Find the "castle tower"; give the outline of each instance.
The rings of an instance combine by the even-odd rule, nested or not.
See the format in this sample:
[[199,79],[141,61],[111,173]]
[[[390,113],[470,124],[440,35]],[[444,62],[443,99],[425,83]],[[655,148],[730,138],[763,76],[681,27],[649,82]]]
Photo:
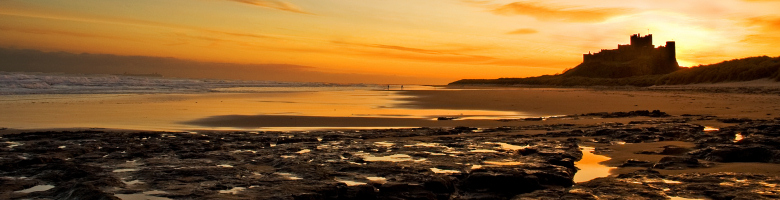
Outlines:
[[631,41],[630,45],[634,47],[647,47],[654,48],[653,44],[652,43],[652,34],[649,34],[645,36],[644,37],[639,34],[635,34],[631,36]]
[[676,62],[676,54],[675,41],[667,41],[666,44],[667,54],[666,56],[672,60]]

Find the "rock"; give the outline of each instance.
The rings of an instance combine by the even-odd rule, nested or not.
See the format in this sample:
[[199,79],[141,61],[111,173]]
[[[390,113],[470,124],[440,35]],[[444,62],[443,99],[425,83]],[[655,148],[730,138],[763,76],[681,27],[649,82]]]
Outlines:
[[538,177],[528,174],[521,170],[499,168],[488,170],[482,169],[476,170],[467,176],[463,182],[461,189],[467,192],[488,193],[495,193],[503,196],[510,197],[517,194],[530,192],[539,189],[543,188]]
[[449,120],[454,120],[459,118],[456,117],[439,117],[436,119],[440,121]]
[[630,160],[627,160],[622,164],[618,167],[653,167],[654,163],[649,161],[638,160],[632,159],[628,159]]
[[710,167],[712,164],[707,164],[701,163],[695,158],[691,157],[669,156],[663,158],[657,163],[651,167],[658,169],[677,170],[691,168],[695,168]]
[[99,200],[121,200],[120,198],[116,197],[112,194],[104,192],[99,188],[94,186],[81,184],[76,184],[76,185],[64,187],[57,187],[56,196],[53,198],[60,200],[80,200],[84,199]]
[[720,145],[712,147],[697,150],[690,153],[691,155],[711,161],[720,162],[770,162],[778,156],[776,151],[762,145]]

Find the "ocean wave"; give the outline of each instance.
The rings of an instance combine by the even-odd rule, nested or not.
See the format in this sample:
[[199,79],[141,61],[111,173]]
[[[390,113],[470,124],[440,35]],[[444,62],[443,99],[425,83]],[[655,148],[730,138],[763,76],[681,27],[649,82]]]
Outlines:
[[112,75],[82,75],[68,74],[34,73],[0,72],[0,94],[8,95],[29,94],[124,94],[129,93],[134,94],[163,93],[197,93],[220,92],[262,92],[267,90],[261,88],[268,88],[267,91],[285,91],[285,88],[290,88],[290,91],[299,91],[303,88],[314,88],[318,90],[324,89],[328,90],[353,88],[369,89],[379,87],[371,84],[345,84],[323,83],[293,82],[261,81],[231,80],[199,79],[192,79],[138,76]]

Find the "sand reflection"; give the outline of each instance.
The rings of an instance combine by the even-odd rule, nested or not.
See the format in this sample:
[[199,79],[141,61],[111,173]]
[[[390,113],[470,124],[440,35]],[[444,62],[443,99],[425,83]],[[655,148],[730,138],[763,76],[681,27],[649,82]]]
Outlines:
[[[264,91],[251,91],[249,93],[159,94],[51,94],[29,95],[5,95],[0,98],[0,109],[13,115],[0,115],[0,127],[25,129],[46,128],[98,127],[103,128],[172,131],[203,129],[203,126],[181,123],[216,116],[288,116],[321,117],[383,118],[428,120],[433,117],[449,116],[466,117],[501,117],[505,118],[524,117],[523,113],[503,111],[476,110],[432,109],[402,107],[403,103],[412,97],[397,91],[377,91],[370,87],[328,88],[302,88],[287,87]],[[287,126],[261,126],[266,127],[313,127],[313,125],[300,124]],[[209,126],[218,129],[223,128],[240,129],[244,128]],[[371,126],[380,128],[403,126],[400,124],[392,126]],[[221,92],[234,92],[231,88]],[[234,90],[246,92],[246,88]],[[340,126],[326,126],[331,128]]]

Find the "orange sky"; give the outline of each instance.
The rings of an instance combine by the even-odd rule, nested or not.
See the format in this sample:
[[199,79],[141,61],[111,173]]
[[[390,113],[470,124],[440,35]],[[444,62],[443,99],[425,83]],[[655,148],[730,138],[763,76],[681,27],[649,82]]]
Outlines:
[[444,83],[464,78],[524,77],[558,73],[579,63],[584,53],[616,48],[618,44],[627,44],[631,34],[651,32],[656,46],[670,40],[676,40],[679,64],[686,66],[712,63],[735,58],[763,55],[780,56],[780,0],[654,0],[650,1],[622,0],[589,1],[567,0],[553,1],[475,0],[144,0],[122,1],[85,0],[5,0],[0,3],[0,47],[125,55],[159,56],[214,62],[299,65],[330,73],[367,74],[406,77],[415,77],[418,83]]

